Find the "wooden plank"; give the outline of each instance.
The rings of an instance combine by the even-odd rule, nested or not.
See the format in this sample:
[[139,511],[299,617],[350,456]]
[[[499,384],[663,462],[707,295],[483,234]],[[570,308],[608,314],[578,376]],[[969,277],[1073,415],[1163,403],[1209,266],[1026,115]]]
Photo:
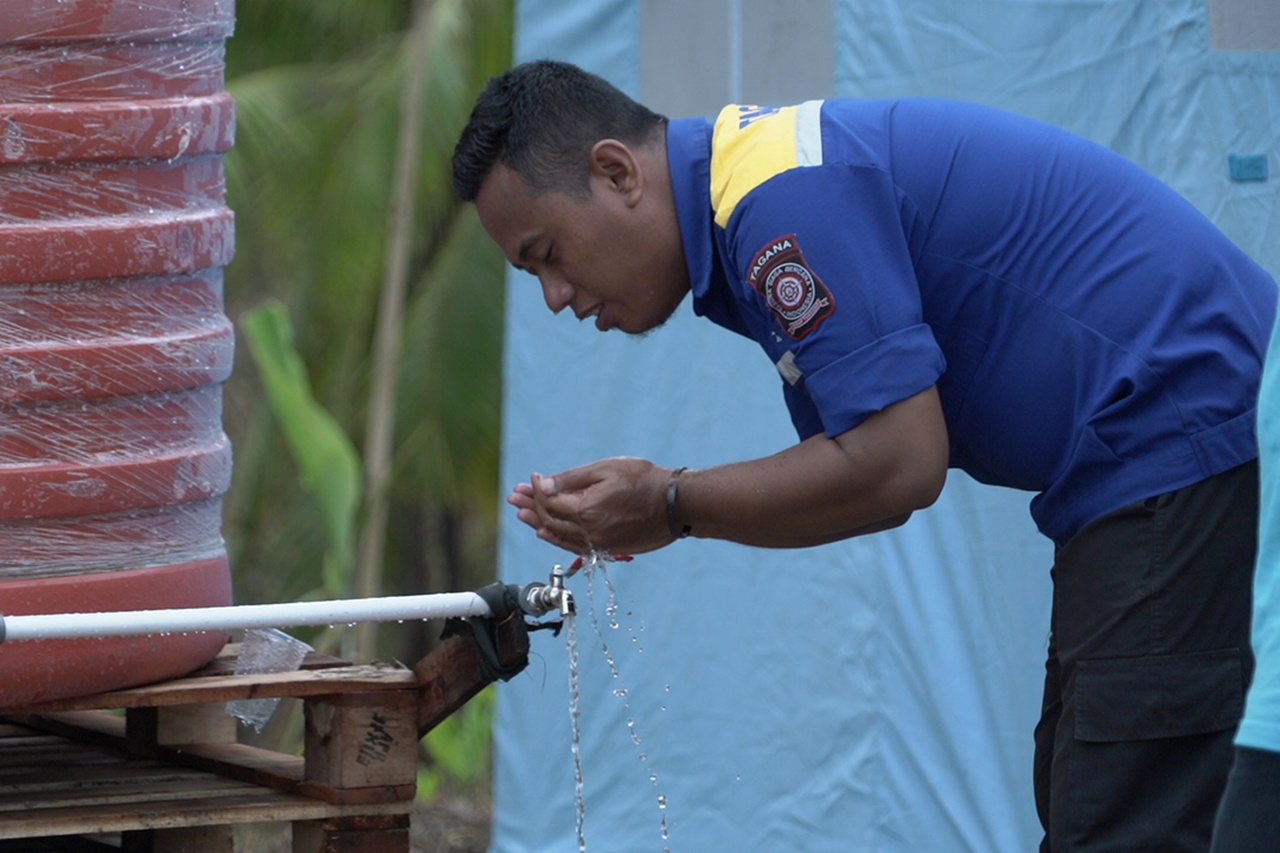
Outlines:
[[304,780],[304,758],[271,751],[243,744],[231,743],[227,744],[190,744],[177,749],[162,750],[161,757],[187,767],[228,777],[260,786],[287,792],[297,792]]
[[[419,737],[423,736],[446,718],[458,710],[490,682],[482,672],[479,649],[474,639],[467,636],[455,636],[447,639],[413,666],[413,670],[419,684]],[[529,648],[528,630],[522,615],[516,614],[497,625],[497,653],[501,665],[520,671],[527,665]]]
[[381,664],[372,664],[275,673],[244,675],[214,675],[190,677],[173,681],[82,697],[74,697],[18,708],[0,708],[0,715],[10,717],[59,711],[173,706],[187,704],[273,697],[307,697],[346,692],[361,692],[403,689],[416,686],[417,682],[412,670]]
[[[238,743],[228,743],[188,744],[159,748],[151,757],[154,761],[128,760],[131,767],[178,765],[224,776],[257,785],[295,793],[304,779],[304,758]],[[95,711],[57,713],[30,717],[31,725],[42,727],[71,739],[80,744],[92,742],[107,748],[115,747],[119,752],[102,752],[103,757],[125,761],[127,742],[122,718]],[[0,773],[3,772],[5,751],[0,740]]]
[[168,769],[163,772],[141,773],[132,772],[112,779],[96,779],[89,783],[67,784],[55,788],[36,786],[13,795],[0,797],[0,815],[73,807],[111,807],[117,810],[150,809],[153,804],[167,805],[188,800],[205,801],[219,797],[242,795],[257,791],[256,787],[240,781],[194,771]]
[[147,829],[279,821],[314,820],[351,815],[384,814],[406,814],[413,808],[413,802],[365,804],[346,806],[327,803],[301,796],[249,787],[243,795],[180,801],[155,801],[148,803],[145,809],[122,809],[119,805],[52,808],[18,813],[0,814],[0,839],[29,838],[56,835],[77,835]]
[[65,743],[70,742],[78,745],[91,744],[114,750],[122,754],[127,751],[126,721],[124,717],[99,711],[68,711],[18,717],[25,726],[57,737]]
[[87,790],[94,786],[117,785],[124,781],[158,785],[175,778],[175,768],[162,765],[143,766],[138,763],[121,761],[115,764],[76,768],[59,768],[53,771],[29,767],[25,776],[15,781],[0,785],[0,811],[14,808],[14,803],[20,804],[50,792],[58,793],[66,791]]
[[122,847],[111,842],[115,839],[107,836],[95,837],[59,837],[44,839],[0,840],[0,853],[121,853]]
[[[46,738],[38,739],[24,739],[23,743],[0,743],[0,774],[4,774],[7,768],[13,765],[23,765],[29,760],[37,760],[44,767],[79,766],[86,763],[90,760],[83,744],[70,743],[65,739],[50,735]],[[114,759],[111,753],[99,751],[94,760],[101,762],[108,762]]]
[[[302,794],[327,802],[344,804],[385,802],[412,799],[416,791],[417,747],[412,725],[414,709],[412,694],[399,694],[400,698],[391,702],[401,708],[390,734],[397,745],[392,771],[382,769],[344,777],[332,768],[325,769],[335,759],[327,759],[319,764],[313,780],[306,779],[307,759],[237,743],[189,744],[159,748],[151,757],[166,764],[187,767],[282,791]],[[30,717],[32,726],[43,726],[58,733],[124,748],[126,742],[119,718],[99,712],[64,712]],[[342,738],[307,750],[318,757],[345,744],[359,767],[361,741],[356,736],[372,737],[372,748],[386,742],[381,724],[373,719],[383,707],[379,701],[396,694],[354,694],[366,697],[364,712],[369,716],[362,728],[354,719],[346,723]],[[3,751],[0,747],[0,779],[3,773]],[[380,768],[382,763],[370,758],[368,762]],[[327,735],[317,732],[316,737],[323,741]],[[106,761],[113,753],[102,753]]]
[[[302,786],[304,759],[234,743],[160,748],[158,760],[133,758],[109,747],[35,733],[38,729],[25,725],[13,727],[14,735],[0,739],[0,768],[9,774],[0,791],[0,840],[154,830],[153,843],[177,844],[165,849],[182,850],[191,833],[176,829],[271,821],[318,820],[361,815],[404,815],[412,808],[412,800],[397,802],[339,804],[262,786],[268,780],[283,788]],[[123,718],[105,713],[80,711],[31,718],[32,724],[122,745],[126,742]],[[207,762],[248,777],[250,781],[179,766]],[[58,764],[47,764],[47,755],[55,748],[65,754]],[[212,836],[220,846],[227,833],[211,828]],[[17,750],[5,750],[5,741],[16,741]]]
[[66,739],[51,734],[43,733],[31,728],[23,726],[23,733],[0,738],[0,743],[3,747],[6,755],[15,755],[23,752],[40,753],[55,749],[61,744],[66,744]]
[[0,722],[0,738],[5,738],[21,736],[25,734],[31,734],[30,730],[22,726],[8,723]]
[[417,791],[416,780],[401,784],[391,784],[358,788],[340,788],[304,781],[298,788],[298,792],[315,800],[342,806],[354,806],[364,804],[376,804],[392,802],[410,802],[414,800]]

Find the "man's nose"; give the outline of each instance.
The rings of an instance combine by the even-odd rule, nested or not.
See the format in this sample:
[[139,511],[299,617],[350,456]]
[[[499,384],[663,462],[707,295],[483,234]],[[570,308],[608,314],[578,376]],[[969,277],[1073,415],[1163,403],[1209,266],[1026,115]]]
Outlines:
[[554,313],[558,313],[570,305],[575,295],[574,288],[567,282],[560,279],[544,276],[541,280],[541,284],[545,301],[550,310]]

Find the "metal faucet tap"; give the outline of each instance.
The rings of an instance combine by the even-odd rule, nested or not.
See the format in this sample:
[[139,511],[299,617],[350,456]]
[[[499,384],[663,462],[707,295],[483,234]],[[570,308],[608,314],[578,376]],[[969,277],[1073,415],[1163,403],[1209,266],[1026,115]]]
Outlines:
[[553,610],[559,610],[562,618],[575,614],[576,608],[572,592],[564,586],[564,582],[571,572],[567,572],[563,567],[557,564],[552,569],[548,585],[537,582],[526,585],[520,593],[520,608],[530,615],[541,616]]

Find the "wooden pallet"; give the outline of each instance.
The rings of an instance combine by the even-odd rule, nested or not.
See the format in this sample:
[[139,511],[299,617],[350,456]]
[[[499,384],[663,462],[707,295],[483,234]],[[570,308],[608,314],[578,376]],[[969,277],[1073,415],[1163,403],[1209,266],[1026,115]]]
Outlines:
[[[165,683],[0,711],[0,852],[125,850],[134,853],[232,853],[234,824],[285,821],[293,825],[293,853],[409,853],[409,816],[416,791],[418,739],[489,683],[473,639],[453,636],[412,668],[377,665],[356,666],[312,656],[300,671],[265,675],[233,675],[234,646],[197,674]],[[294,696],[304,703],[304,755],[288,755],[236,742],[236,720],[224,713],[227,700]],[[498,625],[500,662],[521,669],[527,661],[528,639],[523,619],[515,616]]]

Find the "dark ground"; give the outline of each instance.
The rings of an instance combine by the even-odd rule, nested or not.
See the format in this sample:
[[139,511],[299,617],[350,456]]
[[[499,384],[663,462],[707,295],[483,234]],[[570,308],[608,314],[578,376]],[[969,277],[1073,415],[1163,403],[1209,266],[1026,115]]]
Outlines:
[[411,827],[413,850],[434,853],[486,853],[489,844],[491,814],[489,804],[458,797],[439,797],[430,802],[419,803],[413,815]]

